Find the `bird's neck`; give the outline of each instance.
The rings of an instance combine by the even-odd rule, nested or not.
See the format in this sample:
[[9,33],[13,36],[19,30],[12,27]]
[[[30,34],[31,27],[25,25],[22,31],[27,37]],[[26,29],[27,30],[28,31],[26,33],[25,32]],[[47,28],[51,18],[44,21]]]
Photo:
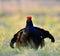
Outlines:
[[26,23],[26,28],[30,28],[33,27],[33,24],[29,24],[31,23],[27,24]]
[[30,21],[27,21],[26,24],[26,28],[30,28],[33,27],[33,23],[31,19]]

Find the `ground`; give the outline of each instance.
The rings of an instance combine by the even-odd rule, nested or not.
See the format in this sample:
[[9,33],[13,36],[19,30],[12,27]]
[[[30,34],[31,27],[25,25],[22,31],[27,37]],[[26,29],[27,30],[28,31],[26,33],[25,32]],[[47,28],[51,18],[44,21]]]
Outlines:
[[32,15],[33,17],[33,23],[39,27],[43,28],[47,30],[53,35],[56,40],[56,42],[55,43],[51,43],[49,39],[45,39],[45,43],[46,43],[44,48],[40,49],[40,48],[37,50],[36,51],[32,49],[22,48],[22,46],[20,50],[16,48],[14,49],[10,48],[9,44],[12,37],[13,37],[14,33],[15,33],[19,30],[23,28],[25,25],[25,19],[26,21],[25,17],[26,15],[21,16],[23,15],[20,16],[20,14],[16,14],[14,15],[13,15],[5,17],[0,17],[0,56],[60,56],[60,23],[58,18],[56,18],[54,19],[48,16],[49,17],[44,16],[46,17],[42,17],[42,16],[37,18],[36,16]]

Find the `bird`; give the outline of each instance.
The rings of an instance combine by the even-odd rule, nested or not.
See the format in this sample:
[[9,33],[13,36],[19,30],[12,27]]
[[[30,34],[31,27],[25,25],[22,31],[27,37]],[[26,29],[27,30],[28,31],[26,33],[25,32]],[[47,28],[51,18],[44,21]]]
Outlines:
[[10,47],[13,48],[14,48],[14,43],[16,43],[16,46],[20,47],[21,46],[26,46],[30,45],[31,48],[38,49],[40,45],[41,49],[42,48],[45,46],[45,42],[44,39],[47,38],[51,39],[51,43],[52,41],[54,44],[55,40],[54,37],[52,35],[49,31],[46,30],[33,25],[32,18],[32,16],[28,16],[25,18],[27,18],[25,27],[21,29],[16,33],[14,35],[12,39],[11,38]]

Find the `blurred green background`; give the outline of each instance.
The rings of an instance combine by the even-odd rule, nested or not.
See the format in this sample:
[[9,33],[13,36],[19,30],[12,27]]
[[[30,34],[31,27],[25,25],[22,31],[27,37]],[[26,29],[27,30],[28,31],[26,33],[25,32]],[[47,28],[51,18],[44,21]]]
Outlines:
[[[33,1],[35,0],[32,1],[32,0],[28,2],[32,3],[32,5],[28,3],[27,4],[22,2],[26,2],[24,0],[16,6],[14,3],[12,7],[9,6],[11,5],[5,5],[4,3],[4,6],[0,0],[1,4],[0,2],[1,6],[0,4],[0,56],[60,56],[60,6],[58,5],[53,4],[55,5],[53,7],[51,4],[47,6],[45,5],[46,6],[42,5],[40,5],[37,3],[40,1],[37,0]],[[21,50],[20,50],[16,48],[14,49],[10,48],[9,44],[10,44],[11,39],[12,39],[14,34],[21,29],[25,27],[26,23],[26,16],[27,16],[30,15],[33,17],[32,20],[35,26],[42,28],[49,31],[54,37],[55,39],[55,43],[50,43],[52,42],[48,39],[45,39],[45,47],[41,49],[40,48],[37,50],[29,49],[25,48],[21,48]],[[7,4],[9,4],[8,1]],[[35,1],[39,1],[37,2]],[[34,2],[34,6],[33,4]]]

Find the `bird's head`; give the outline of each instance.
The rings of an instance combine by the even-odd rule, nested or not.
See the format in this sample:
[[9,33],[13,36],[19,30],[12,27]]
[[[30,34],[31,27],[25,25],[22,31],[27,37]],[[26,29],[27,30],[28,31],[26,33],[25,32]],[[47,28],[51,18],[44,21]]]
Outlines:
[[32,16],[27,16],[27,18],[26,16],[27,20],[31,20],[32,18]]
[[27,17],[26,26],[33,26],[32,17],[33,16],[27,16],[26,19]]

